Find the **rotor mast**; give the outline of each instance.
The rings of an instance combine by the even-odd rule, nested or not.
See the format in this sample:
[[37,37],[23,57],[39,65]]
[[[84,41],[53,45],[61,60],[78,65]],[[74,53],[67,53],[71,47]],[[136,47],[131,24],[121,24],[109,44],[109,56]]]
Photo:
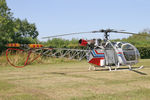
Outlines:
[[105,31],[104,34],[104,38],[107,42],[108,39],[108,35],[109,36],[107,31]]
[[109,34],[107,34],[113,30],[108,29],[104,30],[104,29],[103,29],[98,32],[103,32],[104,34],[104,41],[106,42],[108,40]]

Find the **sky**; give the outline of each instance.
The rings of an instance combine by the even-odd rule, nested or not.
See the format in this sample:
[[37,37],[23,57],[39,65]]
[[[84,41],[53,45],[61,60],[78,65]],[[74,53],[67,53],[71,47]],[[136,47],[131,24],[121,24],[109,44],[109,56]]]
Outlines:
[[[39,34],[38,38],[41,39],[42,37],[49,36],[66,33],[77,32],[83,32],[103,29],[107,29],[109,28],[117,30],[125,30],[129,32],[136,32],[134,33],[140,32],[144,29],[150,28],[150,0],[6,0],[8,6],[14,14],[13,16],[16,18],[24,19],[26,18],[29,22],[34,23],[36,24]],[[63,37],[68,39],[73,37],[78,38],[84,38],[88,39],[95,38],[101,38],[104,36],[101,34],[89,34],[91,35],[86,34],[82,34],[82,35],[75,36],[71,36]],[[130,35],[118,34],[111,34],[111,39],[128,37]]]

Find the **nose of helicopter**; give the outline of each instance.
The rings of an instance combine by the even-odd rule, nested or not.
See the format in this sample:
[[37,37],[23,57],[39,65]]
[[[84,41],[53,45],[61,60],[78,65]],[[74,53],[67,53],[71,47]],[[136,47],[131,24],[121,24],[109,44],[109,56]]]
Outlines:
[[131,61],[135,63],[135,64],[138,63],[139,57],[140,59],[140,54],[137,48],[131,44],[130,43],[126,43],[122,45],[122,48],[124,56],[127,62],[131,62]]

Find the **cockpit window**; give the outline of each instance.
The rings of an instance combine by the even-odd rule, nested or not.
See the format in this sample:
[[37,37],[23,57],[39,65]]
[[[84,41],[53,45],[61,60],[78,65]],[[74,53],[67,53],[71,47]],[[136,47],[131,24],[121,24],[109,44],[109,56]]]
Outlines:
[[125,50],[134,50],[134,48],[130,45],[126,44],[128,45],[124,45],[122,49]]
[[139,49],[136,49],[136,53],[138,61],[140,58],[140,54],[138,50]]
[[127,61],[132,61],[137,59],[137,57],[136,53],[137,55],[136,51],[135,51],[133,46],[128,44],[127,44],[122,47],[123,53]]
[[134,51],[125,51],[123,52],[125,57],[127,61],[131,61],[136,60],[136,56]]
[[111,42],[114,47],[116,44],[115,42]]

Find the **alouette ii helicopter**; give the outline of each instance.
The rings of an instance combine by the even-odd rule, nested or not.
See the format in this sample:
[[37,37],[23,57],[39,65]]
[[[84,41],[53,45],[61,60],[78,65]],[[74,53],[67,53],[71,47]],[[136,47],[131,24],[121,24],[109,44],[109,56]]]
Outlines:
[[[115,70],[119,69],[120,66],[126,66],[130,67],[127,69],[132,70],[132,68],[131,66],[136,64],[138,63],[140,58],[140,54],[137,48],[133,45],[129,43],[123,42],[111,42],[108,37],[109,37],[109,34],[107,33],[119,33],[135,35],[139,35],[139,34],[128,32],[122,31],[118,31],[111,29],[105,29],[107,30],[102,29],[97,31],[83,32],[73,33],[57,35],[55,36],[43,37],[43,39],[50,38],[54,38],[62,36],[72,35],[76,34],[93,33],[91,34],[98,33],[104,33],[104,38],[103,40],[99,39],[95,39],[89,40],[80,39],[79,42],[80,46],[85,46],[88,48],[86,49],[74,49],[60,48],[56,48],[44,47],[43,45],[37,44],[25,44],[11,43],[7,44],[7,47],[10,47],[6,50],[6,54],[8,62],[13,66],[20,68],[21,68],[27,65],[35,60],[39,57],[41,56],[56,57],[66,57],[72,59],[77,59],[81,60],[85,57],[90,65],[89,70],[93,69],[94,70],[98,67],[103,68],[108,67],[109,71],[111,71],[113,66],[114,68],[115,66]],[[24,52],[24,51],[28,53],[27,59],[26,59],[24,64],[21,66],[14,65],[12,60],[9,57],[10,53],[11,55],[10,51],[19,51]],[[30,58],[31,53],[36,53],[37,55],[35,58],[29,61],[29,56]],[[138,69],[144,68],[143,67],[143,66],[138,67]]]

